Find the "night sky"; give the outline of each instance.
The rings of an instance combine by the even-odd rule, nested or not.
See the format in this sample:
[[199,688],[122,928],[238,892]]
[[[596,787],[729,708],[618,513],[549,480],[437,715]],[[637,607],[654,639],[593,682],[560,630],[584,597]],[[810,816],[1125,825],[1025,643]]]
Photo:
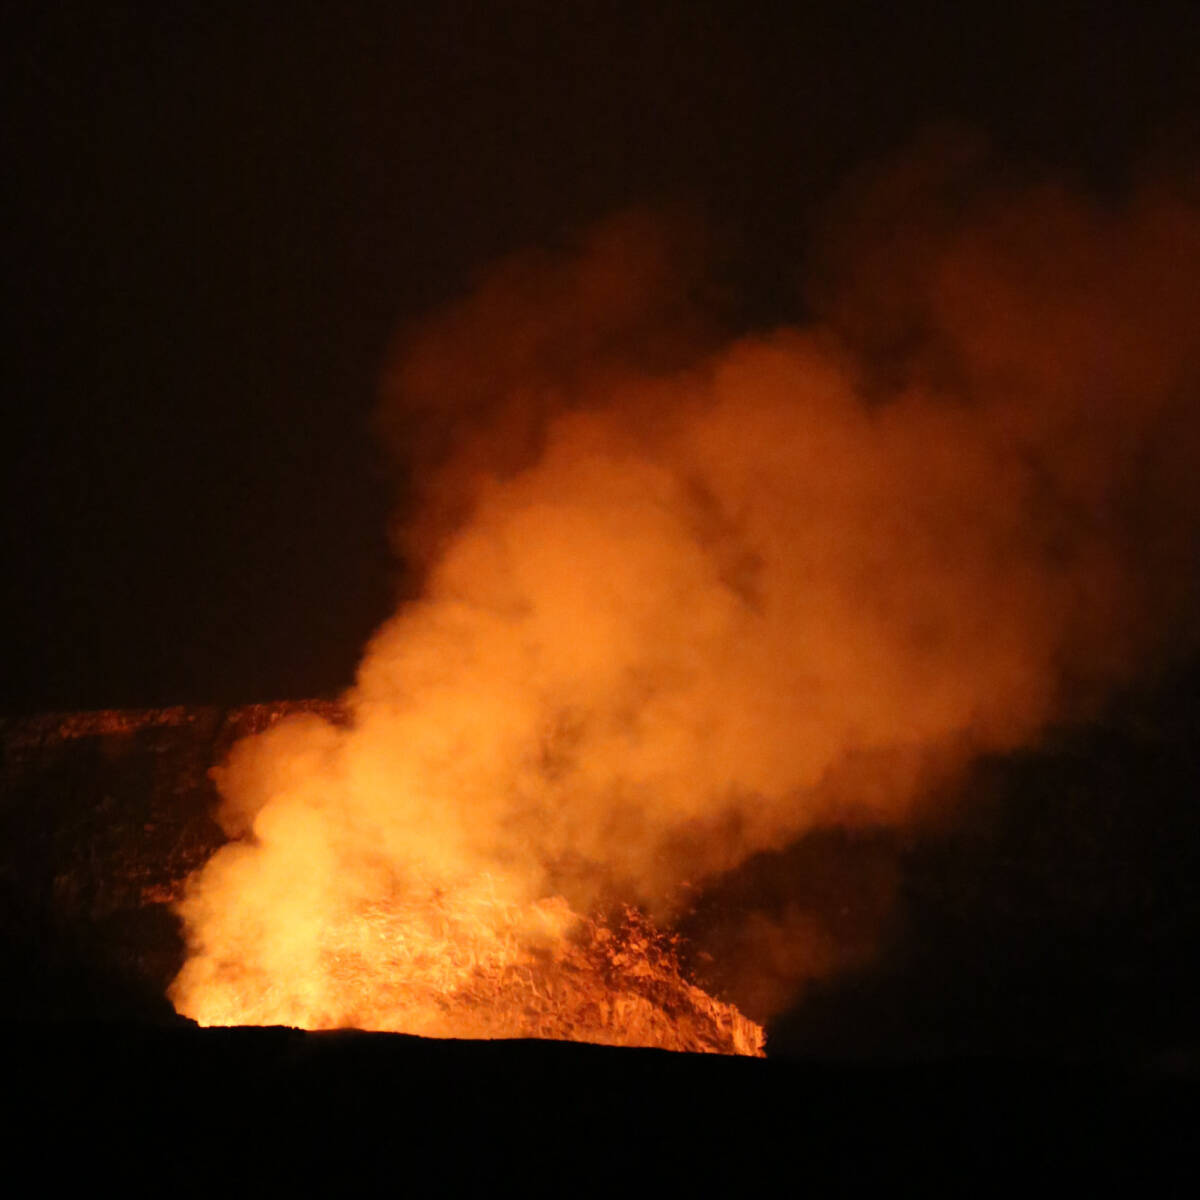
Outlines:
[[98,5],[11,5],[4,20],[6,333],[5,372],[5,711],[250,700],[334,693],[350,681],[360,647],[405,582],[385,537],[395,485],[370,427],[386,347],[403,323],[460,293],[480,266],[501,253],[548,242],[628,203],[683,202],[704,212],[735,249],[729,265],[740,314],[747,323],[797,316],[810,214],[845,175],[941,121],[967,122],[1010,160],[1048,164],[1102,188],[1117,188],[1142,156],[1187,154],[1200,112],[1200,17],[1193,5],[966,5],[718,4]]

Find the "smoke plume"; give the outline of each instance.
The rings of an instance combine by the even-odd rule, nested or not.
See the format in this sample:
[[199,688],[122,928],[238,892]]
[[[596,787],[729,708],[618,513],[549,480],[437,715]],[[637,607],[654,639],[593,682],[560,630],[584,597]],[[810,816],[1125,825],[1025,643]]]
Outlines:
[[[1110,688],[1193,644],[1200,514],[1200,210],[1186,186],[1152,180],[1103,201],[1055,180],[999,177],[973,148],[940,146],[916,152],[852,181],[823,227],[808,272],[810,316],[802,323],[722,337],[706,291],[708,245],[694,224],[641,212],[614,218],[563,250],[514,256],[481,276],[473,293],[404,336],[388,372],[380,421],[408,472],[411,493],[396,535],[422,586],[371,639],[349,698],[348,728],[298,718],[238,746],[217,776],[234,842],[196,879],[183,908],[195,956],[176,986],[177,1001],[213,962],[243,955],[261,964],[309,952],[305,920],[278,925],[272,907],[304,878],[302,909],[347,908],[415,876],[453,890],[486,873],[521,900],[563,894],[577,908],[630,900],[669,920],[685,891],[820,827],[894,825],[912,820],[932,787],[975,755],[1033,744],[1051,723],[1083,717]],[[754,916],[736,953],[784,954],[790,930],[812,960],[796,978],[842,963],[831,931],[795,912],[769,930]]]

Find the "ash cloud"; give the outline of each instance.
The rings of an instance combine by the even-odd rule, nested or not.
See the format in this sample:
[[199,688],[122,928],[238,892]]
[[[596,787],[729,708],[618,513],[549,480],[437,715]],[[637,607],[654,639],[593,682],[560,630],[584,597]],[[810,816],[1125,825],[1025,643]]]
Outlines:
[[[214,860],[183,909],[201,954],[215,954],[257,877],[286,892],[289,855],[307,855],[313,905],[351,903],[416,869],[453,884],[486,869],[530,896],[561,892],[579,907],[626,898],[672,914],[685,883],[697,886],[822,827],[894,827],[917,819],[930,792],[974,756],[1033,744],[1053,723],[1085,717],[1112,687],[1195,645],[1195,539],[1200,527],[1200,209],[1187,183],[1147,179],[1119,200],[1101,200],[1053,179],[1004,176],[969,142],[928,145],[853,180],[821,232],[807,322],[726,338],[704,301],[708,246],[695,224],[641,212],[612,219],[563,251],[516,256],[481,277],[473,293],[402,337],[387,378],[380,422],[410,471],[411,497],[396,537],[424,584],[370,642],[349,699],[354,723],[345,731],[298,721],[239,746],[218,777],[231,822],[258,835]],[[733,958],[770,957],[744,969],[763,1011],[786,1004],[792,986],[847,961],[822,913],[785,905],[781,920],[752,915]],[[869,937],[858,929],[851,959],[860,960]]]

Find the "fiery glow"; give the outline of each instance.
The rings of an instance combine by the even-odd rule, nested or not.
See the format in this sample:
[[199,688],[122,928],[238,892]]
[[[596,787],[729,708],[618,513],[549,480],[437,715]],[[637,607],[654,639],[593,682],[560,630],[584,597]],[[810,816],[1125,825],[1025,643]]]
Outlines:
[[[825,322],[721,342],[693,307],[703,260],[693,234],[635,214],[594,230],[572,256],[516,258],[484,277],[475,295],[428,321],[401,344],[387,386],[382,419],[417,483],[397,536],[424,585],[367,646],[342,726],[300,715],[238,745],[217,773],[230,842],[192,882],[182,906],[192,953],[172,992],[177,1008],[202,1020],[348,1025],[462,1036],[547,1036],[758,1053],[759,1027],[686,981],[668,944],[639,916],[608,924],[596,914],[641,911],[671,929],[681,892],[831,823],[892,825],[912,820],[929,785],[975,754],[1030,744],[1051,722],[1075,715],[1152,653],[1196,641],[1194,572],[1185,569],[1200,523],[1198,423],[1200,222],[1187,200],[1152,188],[1112,211],[1046,186],[981,194],[973,168],[939,200],[953,169],[929,159],[885,172],[864,200],[848,254],[826,281]],[[756,989],[781,1001],[838,958],[815,911],[745,915],[776,976]]]
[[[299,714],[238,745],[218,777],[228,799],[265,786],[272,798],[244,828],[240,812],[228,801],[222,814],[230,833],[250,833],[219,851],[194,881],[180,909],[193,932],[193,954],[171,990],[177,1009],[203,1024],[281,1024],[314,1029],[350,1027],[441,1037],[536,1037],[706,1052],[761,1055],[765,1036],[760,1026],[690,982],[682,970],[674,940],[629,906],[612,919],[579,916],[561,896],[534,895],[532,877],[479,866],[480,859],[451,836],[445,822],[419,812],[387,779],[364,768],[373,752],[362,728],[341,727],[311,714]],[[357,773],[363,791],[330,792],[345,767]],[[388,761],[376,758],[375,769],[389,772]]]
[[492,877],[450,893],[427,886],[386,903],[371,903],[339,920],[322,921],[309,951],[268,971],[246,972],[233,964],[194,959],[178,983],[179,1003],[203,1025],[283,1024],[313,1029],[351,1027],[438,1037],[479,1038],[540,1038],[699,1052],[762,1055],[764,1039],[761,1027],[684,979],[673,944],[630,908],[616,926],[577,917],[560,897],[524,905],[503,900]]

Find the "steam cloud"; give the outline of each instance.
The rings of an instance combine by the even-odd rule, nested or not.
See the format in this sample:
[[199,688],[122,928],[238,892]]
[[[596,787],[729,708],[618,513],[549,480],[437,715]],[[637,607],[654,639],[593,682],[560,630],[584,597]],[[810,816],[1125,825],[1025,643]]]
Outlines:
[[[300,717],[238,746],[218,774],[228,831],[256,835],[226,848],[195,881],[184,909],[197,959],[301,952],[272,929],[268,896],[291,894],[300,868],[309,906],[349,906],[417,871],[452,887],[486,870],[529,897],[562,892],[578,906],[630,898],[669,914],[685,881],[695,885],[819,826],[907,822],[933,782],[978,753],[1029,745],[1054,721],[1081,716],[1116,683],[1195,642],[1196,536],[1200,529],[1200,208],[1182,184],[1148,181],[1120,201],[1101,201],[1052,181],[997,181],[974,148],[937,146],[906,156],[854,182],[820,235],[805,324],[722,338],[705,305],[706,244],[694,225],[641,212],[613,218],[563,252],[516,256],[483,275],[472,295],[408,333],[388,374],[381,421],[411,475],[415,503],[396,535],[424,582],[366,647],[344,729]],[[793,919],[795,935],[824,971],[840,961],[826,933]],[[746,942],[778,958],[790,926],[767,933],[757,917]]]

